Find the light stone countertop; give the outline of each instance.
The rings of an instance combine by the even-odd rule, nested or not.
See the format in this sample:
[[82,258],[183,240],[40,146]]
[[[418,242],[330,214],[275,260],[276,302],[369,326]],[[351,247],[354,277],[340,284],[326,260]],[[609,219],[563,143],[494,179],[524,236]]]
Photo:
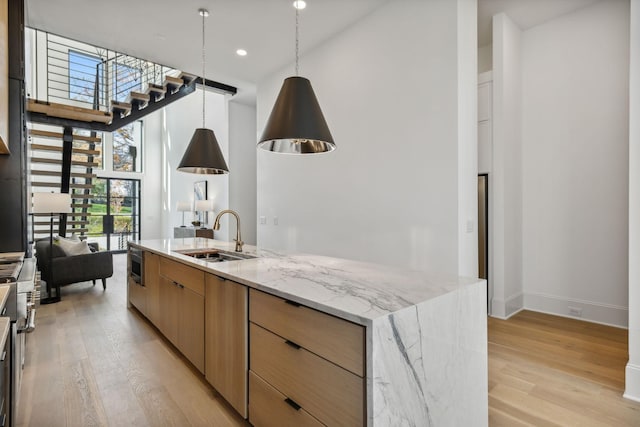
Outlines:
[[196,267],[205,271],[336,316],[366,326],[371,326],[373,321],[465,287],[477,285],[482,279],[465,278],[403,269],[382,265],[315,255],[299,254],[289,254],[245,245],[242,253],[258,258],[215,263],[193,258],[174,251],[178,250],[211,248],[233,252],[235,243],[201,238],[181,238],[133,241],[131,245]]

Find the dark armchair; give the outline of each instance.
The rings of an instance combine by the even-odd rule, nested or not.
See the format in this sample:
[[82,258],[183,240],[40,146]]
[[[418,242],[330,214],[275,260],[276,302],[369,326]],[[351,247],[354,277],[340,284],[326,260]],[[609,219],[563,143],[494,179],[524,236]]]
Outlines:
[[[46,281],[49,288],[62,286],[74,283],[91,280],[95,286],[96,279],[102,279],[103,289],[106,289],[106,279],[113,275],[113,259],[111,252],[99,252],[97,243],[89,243],[89,246],[93,252],[89,254],[67,256],[63,250],[56,244],[53,245],[53,252],[51,260],[52,266],[50,264],[50,257],[49,252],[50,246],[49,239],[37,240],[35,245],[38,269],[41,271],[42,279]],[[49,275],[50,271],[53,275],[51,279]],[[53,283],[47,283],[50,279]]]

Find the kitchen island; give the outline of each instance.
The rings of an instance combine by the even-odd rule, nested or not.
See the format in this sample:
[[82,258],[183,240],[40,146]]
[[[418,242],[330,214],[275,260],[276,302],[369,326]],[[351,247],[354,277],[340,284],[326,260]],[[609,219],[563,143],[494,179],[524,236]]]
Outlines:
[[[136,280],[129,279],[128,300],[166,335],[234,408],[256,426],[291,423],[297,425],[362,425],[375,426],[486,425],[488,421],[487,370],[486,284],[483,280],[431,274],[360,262],[306,254],[286,254],[245,245],[243,254],[247,259],[218,262],[185,254],[189,252],[205,256],[218,250],[233,255],[234,243],[198,238],[130,242],[129,268],[132,272],[131,251],[141,252],[144,265]],[[166,318],[174,318],[182,327],[167,324]],[[183,308],[175,308],[176,301],[184,301]]]

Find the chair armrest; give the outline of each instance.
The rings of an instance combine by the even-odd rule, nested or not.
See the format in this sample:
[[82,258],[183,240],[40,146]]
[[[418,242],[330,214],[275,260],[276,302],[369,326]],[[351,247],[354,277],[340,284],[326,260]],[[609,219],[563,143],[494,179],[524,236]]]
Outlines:
[[113,260],[111,252],[93,252],[95,253],[58,258],[53,258],[53,285],[57,284],[64,285],[84,281],[111,277],[113,274]]

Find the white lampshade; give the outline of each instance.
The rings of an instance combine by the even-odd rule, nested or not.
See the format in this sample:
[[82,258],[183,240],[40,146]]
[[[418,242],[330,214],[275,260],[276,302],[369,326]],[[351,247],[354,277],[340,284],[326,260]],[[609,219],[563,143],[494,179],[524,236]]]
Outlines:
[[67,193],[55,193],[37,192],[33,194],[33,202],[32,213],[71,213],[71,196]]
[[197,200],[195,203],[195,211],[198,212],[206,212],[213,211],[213,200]]
[[176,210],[179,212],[188,212],[192,210],[191,207],[191,203],[187,201],[178,201],[176,205]]

